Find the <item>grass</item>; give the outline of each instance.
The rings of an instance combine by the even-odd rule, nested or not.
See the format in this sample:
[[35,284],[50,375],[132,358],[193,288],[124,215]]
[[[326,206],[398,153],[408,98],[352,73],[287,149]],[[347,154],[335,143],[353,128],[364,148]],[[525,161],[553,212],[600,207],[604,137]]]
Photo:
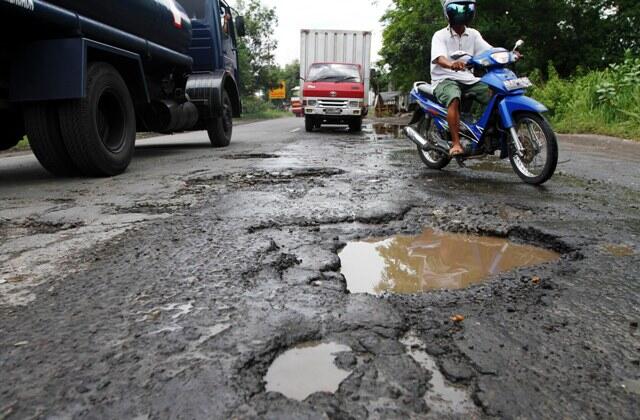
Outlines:
[[242,97],[243,111],[242,120],[251,120],[272,119],[281,118],[294,115],[292,113],[276,108],[273,104],[256,97]]
[[268,110],[259,111],[251,113],[245,111],[242,115],[241,120],[257,120],[272,119],[283,118],[293,116],[293,114],[289,112],[273,109],[266,109]]
[[535,82],[536,87],[531,91],[531,95],[550,108],[549,116],[554,127],[558,132],[569,133],[588,133],[608,135],[629,139],[640,140],[640,59],[628,57],[622,64],[612,65],[608,69],[580,74],[569,79],[560,79],[554,68],[550,64],[548,80],[543,81],[539,73],[531,75]]

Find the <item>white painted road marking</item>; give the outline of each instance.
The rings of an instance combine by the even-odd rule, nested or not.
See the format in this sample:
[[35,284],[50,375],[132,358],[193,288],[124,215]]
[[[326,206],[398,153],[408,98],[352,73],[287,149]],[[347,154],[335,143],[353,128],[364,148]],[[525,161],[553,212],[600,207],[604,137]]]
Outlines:
[[300,128],[296,128],[296,129],[290,131],[290,133],[295,133],[301,130]]

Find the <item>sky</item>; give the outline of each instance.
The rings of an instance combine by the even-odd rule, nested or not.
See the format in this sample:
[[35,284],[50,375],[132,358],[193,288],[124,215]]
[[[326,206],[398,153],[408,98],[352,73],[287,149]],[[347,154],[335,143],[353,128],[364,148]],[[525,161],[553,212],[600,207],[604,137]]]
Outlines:
[[[378,53],[382,45],[382,25],[379,21],[385,11],[391,5],[391,0],[261,0],[264,5],[275,8],[279,19],[279,24],[275,32],[275,36],[279,44],[276,54],[276,62],[280,65],[285,65],[299,58],[300,50],[300,29],[319,29],[364,30],[372,32],[372,62],[379,59]],[[230,0],[230,4],[235,6],[235,0]]]

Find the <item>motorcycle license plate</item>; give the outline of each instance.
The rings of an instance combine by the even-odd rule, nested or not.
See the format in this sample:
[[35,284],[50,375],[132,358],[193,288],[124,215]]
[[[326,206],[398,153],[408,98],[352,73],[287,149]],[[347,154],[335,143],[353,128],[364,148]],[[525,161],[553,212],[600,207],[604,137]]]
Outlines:
[[326,110],[325,108],[325,113],[331,115],[338,115],[342,113],[341,109],[335,108],[327,108]]
[[508,80],[504,82],[505,88],[510,91],[514,90],[523,89],[527,88],[532,86],[533,84],[528,77],[524,77],[522,78],[515,79],[511,80]]

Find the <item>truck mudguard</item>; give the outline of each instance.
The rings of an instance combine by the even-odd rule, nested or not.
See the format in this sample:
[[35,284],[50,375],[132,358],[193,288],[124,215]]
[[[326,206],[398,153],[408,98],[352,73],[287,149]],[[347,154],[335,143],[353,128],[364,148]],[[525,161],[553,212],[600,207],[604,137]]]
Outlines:
[[222,101],[222,92],[227,89],[233,108],[233,117],[240,117],[242,112],[239,97],[239,91],[236,82],[229,72],[224,70],[219,70],[212,72],[194,73],[189,76],[186,86],[186,94],[189,100],[198,106],[208,108],[211,112],[211,117],[221,117],[223,108]]
[[18,54],[12,62],[11,72],[10,101],[15,102],[41,101],[84,98],[86,93],[86,71],[88,59],[104,61],[111,63],[120,71],[124,79],[128,81],[135,103],[149,102],[149,95],[140,56],[134,53],[90,40],[82,38],[68,38],[38,41],[34,42],[19,50]]

